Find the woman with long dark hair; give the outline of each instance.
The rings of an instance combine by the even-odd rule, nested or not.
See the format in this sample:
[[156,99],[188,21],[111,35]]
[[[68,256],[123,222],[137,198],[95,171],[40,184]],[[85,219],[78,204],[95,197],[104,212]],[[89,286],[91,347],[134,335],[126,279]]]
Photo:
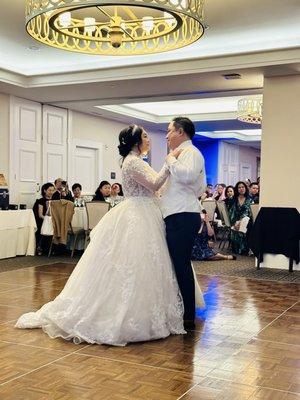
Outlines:
[[92,201],[105,201],[109,202],[109,199],[111,191],[111,186],[109,182],[104,180],[105,181],[101,181],[98,187],[95,192],[95,195]]
[[37,199],[33,207],[33,211],[35,218],[37,226],[37,230],[35,235],[36,237],[36,251],[37,255],[41,255],[44,253],[48,252],[50,243],[49,242],[49,237],[43,237],[41,234],[41,229],[47,210],[49,206],[49,203],[55,190],[55,186],[49,182],[42,185],[41,192],[41,198]]
[[234,191],[234,187],[231,185],[230,185],[225,188],[225,193],[224,191],[225,197],[224,202],[225,202],[228,212],[230,212],[230,210],[232,207],[234,203],[234,196],[235,192]]
[[[154,194],[162,185],[170,173],[166,165],[158,174],[141,158],[150,148],[149,136],[141,126],[131,125],[120,132],[119,139],[119,152],[122,157],[122,178],[125,200],[108,212],[91,232],[91,242],[81,258],[60,295],[53,301],[44,305],[39,311],[22,315],[16,324],[17,328],[31,328],[40,327],[51,337],[60,337],[77,342],[100,343],[123,346],[129,342],[143,341],[164,338],[171,334],[180,334],[185,333],[183,326],[183,304],[167,247],[164,223]],[[172,155],[178,156],[175,150]]]
[[[236,254],[248,255],[249,251],[249,246],[248,241],[249,231],[251,227],[252,223],[251,214],[251,202],[249,198],[249,190],[247,186],[243,181],[239,181],[235,186],[234,191],[234,201],[229,211],[229,215],[231,224],[233,226],[233,230],[231,230],[231,240],[232,252]],[[241,232],[240,229],[242,221],[246,216],[249,220],[247,228],[247,232]]]
[[118,204],[122,201],[124,200],[123,194],[122,187],[120,183],[113,183],[111,187],[110,201],[111,207],[113,207]]

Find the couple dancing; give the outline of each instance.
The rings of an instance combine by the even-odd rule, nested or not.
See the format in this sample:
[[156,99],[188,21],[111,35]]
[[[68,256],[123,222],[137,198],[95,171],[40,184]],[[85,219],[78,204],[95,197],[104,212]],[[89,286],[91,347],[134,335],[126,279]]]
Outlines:
[[[169,124],[167,136],[168,144],[171,150],[161,171],[157,174],[140,156],[149,150],[150,144],[148,135],[142,127],[134,125],[122,130],[119,136],[119,153],[123,157],[122,168],[122,178],[125,200],[106,214],[91,233],[91,241],[60,294],[37,311],[22,315],[17,322],[16,328],[41,328],[52,338],[59,337],[79,343],[83,342],[124,346],[130,342],[144,341],[164,338],[172,334],[181,334],[194,327],[195,307],[196,301],[201,302],[202,298],[199,286],[195,284],[194,273],[190,260],[193,243],[200,226],[199,204],[197,199],[205,186],[204,158],[191,142],[195,129],[193,123],[187,118],[177,117]],[[161,210],[158,206],[155,194],[162,186]]]

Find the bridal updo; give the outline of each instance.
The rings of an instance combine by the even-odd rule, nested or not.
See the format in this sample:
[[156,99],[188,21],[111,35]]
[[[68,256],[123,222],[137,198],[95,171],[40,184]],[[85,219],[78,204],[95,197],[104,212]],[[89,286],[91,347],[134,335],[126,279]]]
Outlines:
[[143,129],[141,126],[135,125],[131,125],[122,130],[119,135],[119,143],[118,147],[120,155],[124,158],[128,155],[133,148],[135,146],[139,147],[141,145],[142,141],[142,137]]

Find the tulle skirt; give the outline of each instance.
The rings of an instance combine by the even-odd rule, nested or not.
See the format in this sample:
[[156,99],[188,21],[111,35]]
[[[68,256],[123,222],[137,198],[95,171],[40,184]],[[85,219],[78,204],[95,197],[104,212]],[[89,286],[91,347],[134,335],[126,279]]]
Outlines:
[[78,343],[83,342],[123,346],[130,342],[153,340],[166,337],[171,334],[185,334],[183,326],[183,304],[166,244],[164,223],[155,199],[138,197],[127,199],[109,211],[91,232],[91,241],[61,293],[52,301],[46,304],[40,310],[22,315],[15,326],[22,329],[29,328],[41,328],[52,338],[61,337]]

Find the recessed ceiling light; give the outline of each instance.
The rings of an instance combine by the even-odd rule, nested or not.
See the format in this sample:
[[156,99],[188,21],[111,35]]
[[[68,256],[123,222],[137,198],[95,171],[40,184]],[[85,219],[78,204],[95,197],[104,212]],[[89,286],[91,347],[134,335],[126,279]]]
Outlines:
[[41,48],[35,45],[31,45],[27,47],[27,50],[34,51],[40,51],[41,49]]

